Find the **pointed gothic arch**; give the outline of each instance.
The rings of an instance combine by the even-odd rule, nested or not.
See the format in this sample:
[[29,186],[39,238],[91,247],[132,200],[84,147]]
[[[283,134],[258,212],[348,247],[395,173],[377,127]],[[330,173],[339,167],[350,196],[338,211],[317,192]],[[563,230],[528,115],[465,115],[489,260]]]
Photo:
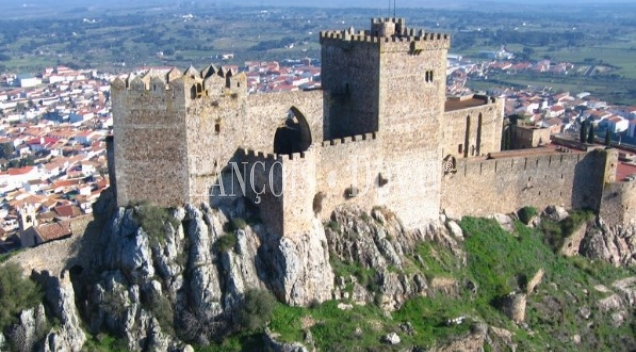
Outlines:
[[274,140],[274,152],[277,154],[291,154],[305,151],[311,146],[312,142],[311,130],[306,118],[299,109],[294,106],[289,109],[288,115],[281,126],[277,128]]

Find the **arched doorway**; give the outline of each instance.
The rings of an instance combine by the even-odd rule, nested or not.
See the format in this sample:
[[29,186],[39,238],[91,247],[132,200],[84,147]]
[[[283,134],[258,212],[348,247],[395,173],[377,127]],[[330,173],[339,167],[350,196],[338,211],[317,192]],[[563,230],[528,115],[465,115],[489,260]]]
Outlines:
[[291,154],[306,151],[312,143],[311,131],[308,122],[302,113],[295,107],[291,107],[287,117],[282,125],[276,130],[274,144],[274,152],[277,154]]

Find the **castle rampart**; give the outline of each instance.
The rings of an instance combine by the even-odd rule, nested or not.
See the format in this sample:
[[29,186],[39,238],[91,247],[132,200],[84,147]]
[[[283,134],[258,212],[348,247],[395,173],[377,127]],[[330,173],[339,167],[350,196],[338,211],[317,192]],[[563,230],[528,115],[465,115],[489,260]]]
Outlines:
[[605,185],[607,186],[603,193],[602,204],[600,214],[604,221],[611,224],[632,224],[636,222],[636,182],[616,182]]
[[505,213],[527,206],[534,206],[538,208],[544,208],[549,205],[559,205],[568,208],[581,208],[600,209],[604,181],[606,177],[608,160],[613,159],[613,153],[604,151],[594,151],[589,153],[550,153],[539,155],[505,157],[505,153],[500,153],[500,157],[488,160],[470,159],[457,159],[455,169],[445,174],[442,185],[442,208],[450,214],[481,216],[496,213]]

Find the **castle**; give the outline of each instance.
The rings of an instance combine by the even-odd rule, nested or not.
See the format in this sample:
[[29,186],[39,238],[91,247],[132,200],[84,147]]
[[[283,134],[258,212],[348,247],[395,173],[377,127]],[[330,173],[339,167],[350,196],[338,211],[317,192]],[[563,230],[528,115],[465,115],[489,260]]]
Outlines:
[[118,204],[124,206],[133,201],[147,200],[162,207],[205,202],[221,207],[244,197],[256,205],[268,230],[281,236],[292,236],[309,231],[315,218],[327,219],[335,207],[344,203],[354,204],[368,210],[375,206],[386,206],[402,219],[406,228],[416,228],[438,219],[441,210],[461,215],[480,215],[514,210],[522,206],[559,204],[569,207],[600,207],[605,182],[610,182],[616,166],[616,155],[607,152],[569,153],[547,150],[536,153],[500,153],[504,101],[486,96],[446,97],[447,51],[451,42],[448,35],[416,31],[407,27],[404,18],[372,19],[369,30],[321,31],[322,89],[316,91],[247,95],[246,75],[209,66],[199,72],[192,67],[184,73],[174,69],[167,73],[148,72],[144,75],[115,80],[111,85],[114,120],[114,142],[109,145],[110,170]]

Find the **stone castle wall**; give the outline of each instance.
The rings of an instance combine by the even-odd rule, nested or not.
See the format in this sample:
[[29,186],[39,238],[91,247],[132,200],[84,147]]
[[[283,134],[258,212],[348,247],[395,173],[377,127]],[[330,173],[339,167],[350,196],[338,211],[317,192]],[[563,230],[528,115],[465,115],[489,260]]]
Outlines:
[[324,95],[324,133],[325,139],[331,139],[354,135],[374,132],[378,131],[379,92],[377,88],[380,84],[379,55],[377,43],[361,42],[347,42],[337,39],[322,37],[321,42],[323,48],[321,56],[322,61],[321,82]]
[[[618,182],[613,178],[606,177],[605,184],[605,188],[602,197],[602,202],[599,213],[605,222],[611,224],[628,224],[636,222],[636,182],[630,181],[622,182]],[[610,158],[607,163],[608,175],[616,175],[616,171],[618,163],[618,151],[609,148]]]
[[611,224],[629,224],[636,221],[636,182],[618,182],[616,183],[608,184],[603,193],[602,204],[600,214],[605,222]]
[[217,181],[219,169],[223,168],[228,162],[239,160],[238,149],[243,148],[261,151],[266,154],[273,152],[275,130],[283,124],[291,107],[295,107],[303,113],[310,126],[313,138],[322,138],[322,113],[321,92],[311,92],[259,95],[250,96],[244,95],[226,97],[219,99],[201,99],[191,103],[187,120],[189,154],[195,156],[190,160],[191,179],[191,191],[195,203],[210,202],[210,189]]
[[524,156],[487,160],[461,159],[457,161],[456,172],[447,174],[443,177],[442,192],[442,209],[452,216],[464,215],[483,216],[495,213],[505,213],[516,210],[524,206],[534,206],[541,209],[551,205],[559,205],[568,208],[584,208],[599,209],[603,192],[604,183],[611,155],[603,151],[596,151],[588,153],[560,153],[532,156]]
[[185,103],[186,93],[182,84],[153,84],[152,89],[138,77],[126,82],[117,79],[112,85],[113,114],[114,118],[114,154],[116,177],[117,200],[119,205],[127,205],[130,201],[149,200],[158,205],[167,206],[186,203],[189,199],[187,194],[188,184],[188,147],[186,143]]
[[[354,204],[368,210],[377,205],[384,205],[396,213],[408,228],[416,228],[438,219],[440,208],[454,214],[479,215],[513,211],[525,205],[541,207],[554,204],[577,208],[600,207],[604,184],[615,169],[606,153],[571,154],[546,151],[522,155],[500,153],[504,101],[482,95],[445,100],[446,53],[451,41],[446,35],[415,32],[406,28],[403,19],[374,20],[371,31],[342,31],[321,33],[323,64],[322,91],[246,95],[246,75],[209,67],[200,72],[190,68],[184,75],[173,72],[161,79],[148,76],[113,83],[113,100],[116,117],[114,154],[119,205],[124,205],[130,200],[148,199],[159,205],[208,202],[215,206],[222,206],[245,196],[258,206],[267,229],[282,236],[291,236],[308,231],[315,216],[327,221],[333,209],[344,203]],[[275,135],[288,119],[290,109],[302,116],[311,134],[310,148],[301,153],[274,155]],[[444,174],[442,167],[444,155],[456,156],[455,173]],[[229,162],[238,162],[243,173],[237,176]],[[631,202],[624,196],[619,204]]]
[[[319,215],[326,220],[337,206],[345,203],[360,206],[364,209],[383,203],[382,199],[378,192],[380,188],[376,185],[379,172],[383,172],[383,151],[380,144],[381,139],[378,134],[369,134],[353,136],[323,142],[321,148],[316,148],[318,164],[316,168],[316,191],[322,193]],[[316,194],[311,194],[310,198],[314,198]],[[383,177],[387,177],[385,172]]]
[[501,150],[501,144],[503,121],[503,114],[504,100],[487,97],[479,97],[478,95],[477,100],[484,100],[483,105],[464,108],[445,112],[444,116],[442,132],[442,156],[451,155],[460,158],[478,156],[483,156],[489,153],[498,152]]
[[512,126],[508,127],[512,129],[512,136],[510,139],[511,149],[523,149],[536,147],[540,145],[549,143],[551,140],[551,130],[548,128],[540,128],[524,126]]
[[386,205],[401,216],[407,227],[418,227],[439,217],[441,173],[441,130],[443,125],[446,72],[446,51],[450,43],[446,37],[430,37],[428,41],[418,40],[410,41],[406,38],[394,38],[380,43],[381,60],[380,65],[381,78],[380,83],[380,130],[383,136],[382,145],[384,152],[386,165],[391,171],[391,189],[390,202]]
[[95,251],[104,249],[100,241],[101,237],[102,227],[96,224],[92,215],[85,215],[80,217],[70,220],[71,236],[63,239],[44,243],[35,247],[25,248],[7,260],[10,262],[15,263],[21,266],[25,274],[30,275],[32,271],[41,272],[47,271],[52,275],[59,276],[64,270],[68,270],[77,265],[85,268],[89,267],[95,260]]

